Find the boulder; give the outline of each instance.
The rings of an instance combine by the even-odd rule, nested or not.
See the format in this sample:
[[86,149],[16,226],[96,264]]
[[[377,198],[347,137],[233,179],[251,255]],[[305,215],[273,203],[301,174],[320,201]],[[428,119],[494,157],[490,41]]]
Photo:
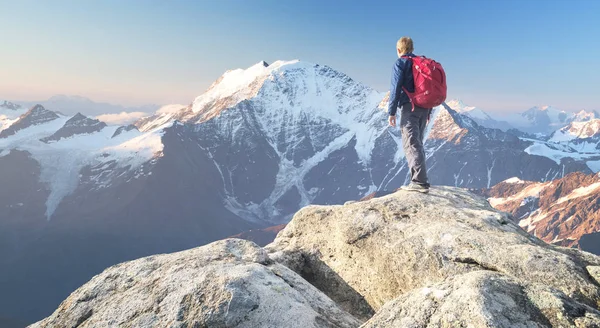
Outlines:
[[[600,325],[597,308],[600,300],[600,287],[597,267],[600,263],[600,258],[585,252],[549,245],[522,230],[507,214],[493,209],[485,199],[462,189],[447,187],[436,187],[428,194],[399,191],[386,196],[340,206],[309,206],[299,211],[271,245],[266,246],[271,258],[289,267],[332,298],[344,309],[362,319],[369,318],[374,312],[380,311],[367,325],[373,327],[438,327],[445,322],[477,322],[472,327],[510,327],[544,325],[560,326],[562,322],[592,322]],[[433,296],[422,296],[425,290],[444,290]],[[504,315],[518,308],[514,315]],[[404,325],[402,320],[415,323]],[[441,324],[427,323],[429,319]]]
[[475,328],[494,327],[519,328],[566,327],[596,327],[600,319],[600,312],[588,306],[571,300],[560,291],[538,284],[529,284],[496,272],[482,270],[467,273],[451,278],[446,282],[413,290],[384,305],[371,320],[366,323],[363,328],[401,327],[408,328],[443,327],[471,327]]
[[167,327],[173,328],[196,327],[355,327],[361,325],[357,319],[342,310],[325,295],[287,268],[270,260],[265,251],[252,242],[236,239],[227,239],[201,247],[173,254],[152,256],[116,265],[107,269],[71,294],[51,316],[30,327]]

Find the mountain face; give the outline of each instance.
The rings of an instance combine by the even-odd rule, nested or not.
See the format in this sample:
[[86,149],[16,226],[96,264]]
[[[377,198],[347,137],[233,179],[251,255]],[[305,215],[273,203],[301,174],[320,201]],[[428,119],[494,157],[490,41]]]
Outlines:
[[[56,119],[22,129],[0,141],[0,191],[3,196],[0,200],[0,266],[8,269],[0,271],[0,307],[5,313],[31,320],[45,315],[76,287],[111,264],[143,256],[186,249],[252,229],[287,220],[298,207],[318,199],[322,202],[340,202],[369,190],[367,163],[372,142],[386,128],[385,112],[377,107],[384,96],[327,67],[296,62],[279,62],[265,67],[229,72],[207,94],[179,112],[163,113],[126,132],[117,133],[119,127],[107,126],[95,132],[76,134],[46,143],[40,140],[56,134],[71,118],[55,114]],[[225,93],[236,73],[248,80],[238,88],[248,93]],[[33,288],[44,296],[33,302],[21,292]]]
[[105,123],[95,119],[90,119],[79,113],[68,120],[63,127],[62,127],[50,136],[42,139],[40,141],[47,142],[57,141],[63,138],[67,138],[72,137],[79,134],[88,134],[92,133],[97,132],[103,129],[106,125]]
[[[106,126],[82,115],[68,117],[37,106],[0,132],[0,266],[8,269],[0,271],[0,316],[18,316],[30,320],[43,317],[74,289],[109,265],[143,256],[187,249],[253,229],[259,229],[287,222],[298,209],[309,204],[339,204],[382,190],[393,190],[406,182],[408,170],[402,153],[399,129],[388,128],[384,95],[327,66],[294,61],[261,62],[247,69],[228,71],[188,106],[159,113],[137,121],[133,126]],[[481,126],[474,119],[441,105],[433,111],[426,144],[428,170],[432,184],[484,189],[515,175],[527,180],[548,181],[576,171],[597,172],[595,152],[581,153],[568,145],[518,136]],[[34,302],[21,292],[33,288],[43,296]]]
[[[64,297],[84,281],[108,266],[118,262],[152,254],[182,250],[261,226],[244,220],[224,208],[218,170],[213,165],[211,160],[193,143],[181,141],[181,126],[171,122],[161,129],[142,133],[134,129],[113,136],[120,127],[106,127],[95,132],[74,135],[46,143],[41,140],[64,129],[69,118],[57,115],[57,119],[27,128],[0,140],[0,182],[0,265],[3,269],[0,273],[0,308],[5,316],[20,318],[30,322],[44,315]],[[22,291],[35,290],[40,295],[34,302]]]
[[581,154],[561,144],[557,144],[535,139],[521,138],[497,129],[490,129],[481,127],[473,120],[454,111],[446,106],[438,114],[426,144],[428,172],[431,180],[436,184],[448,185],[473,188],[488,188],[512,176],[517,176],[527,180],[538,181],[546,181],[562,177],[571,172],[579,171],[589,173],[597,171],[594,163],[600,153]]
[[[514,178],[505,181],[495,186],[486,192],[491,205],[498,209],[511,213],[523,229],[548,242],[570,247],[577,246],[587,251],[597,252],[597,248],[585,248],[579,241],[584,237],[590,240],[600,229],[600,174],[587,175],[579,172],[575,172],[557,180],[542,183],[522,180]],[[600,242],[600,238],[595,240]]]

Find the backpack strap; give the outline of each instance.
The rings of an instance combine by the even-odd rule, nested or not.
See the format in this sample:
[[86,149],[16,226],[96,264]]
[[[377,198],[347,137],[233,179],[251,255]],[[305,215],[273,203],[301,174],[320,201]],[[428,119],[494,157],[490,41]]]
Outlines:
[[[414,102],[411,97],[410,94],[407,89],[403,86],[402,88],[405,93],[408,97],[411,103],[412,107],[412,111],[414,112],[415,108]],[[405,66],[405,68],[408,64],[408,59],[412,59],[417,56],[411,57],[413,56],[409,56],[403,55],[405,56],[401,56],[401,58],[407,59]],[[413,78],[414,80],[414,75]]]
[[408,97],[410,101],[412,106],[412,110],[410,110],[414,112],[415,108],[414,101],[411,99],[410,94],[404,86],[402,88],[404,92],[405,92]]

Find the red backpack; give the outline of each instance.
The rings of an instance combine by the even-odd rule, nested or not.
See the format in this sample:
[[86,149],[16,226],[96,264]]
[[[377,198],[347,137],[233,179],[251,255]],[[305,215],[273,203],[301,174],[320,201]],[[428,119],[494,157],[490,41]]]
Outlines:
[[404,90],[410,99],[414,110],[414,105],[424,108],[432,108],[441,105],[446,98],[447,93],[446,78],[444,70],[439,62],[437,62],[424,56],[417,56],[413,57],[403,56],[403,58],[407,58],[412,60],[412,68],[415,88],[413,93],[409,92],[405,89]]

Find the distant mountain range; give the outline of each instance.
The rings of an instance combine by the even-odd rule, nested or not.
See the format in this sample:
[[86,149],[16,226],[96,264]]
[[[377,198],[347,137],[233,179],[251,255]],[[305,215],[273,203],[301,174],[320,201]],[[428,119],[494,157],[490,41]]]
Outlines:
[[38,101],[21,101],[13,100],[11,102],[26,108],[29,108],[38,104],[49,110],[59,112],[65,115],[73,115],[80,112],[85,114],[87,116],[97,116],[107,114],[134,113],[144,113],[149,114],[153,113],[159,109],[161,105],[150,104],[148,105],[133,107],[129,107],[99,102],[95,102],[85,97],[72,95],[56,95],[46,100]]
[[588,111],[582,110],[576,113],[562,111],[551,106],[535,106],[521,113],[502,115],[495,113],[489,113],[478,108],[466,105],[460,100],[451,100],[446,102],[449,107],[460,113],[470,117],[480,125],[489,128],[493,128],[500,129],[504,131],[515,129],[528,134],[537,135],[538,137],[547,136],[571,123],[592,121],[596,119],[600,119],[600,114],[594,110]]
[[[402,151],[399,130],[387,127],[386,96],[327,66],[296,61],[261,62],[249,68],[228,71],[188,105],[174,105],[137,120],[133,124],[109,125],[89,115],[87,108],[69,113],[62,108],[50,109],[43,104],[24,106],[0,101],[0,265],[0,316],[18,317],[33,321],[46,315],[75,288],[109,265],[142,256],[186,249],[250,230],[286,223],[298,209],[308,204],[339,204],[383,190],[393,190],[406,182],[408,170]],[[555,127],[550,114],[548,122],[539,115],[521,116],[533,130],[511,130],[512,122],[500,122],[484,112],[451,101],[433,112],[426,145],[428,171],[433,184],[487,189],[511,177],[546,183],[577,171],[589,175],[600,171],[600,153],[594,115],[566,116],[564,125]],[[553,134],[535,135],[537,127],[546,124]],[[35,290],[40,296],[34,300],[22,290]],[[275,233],[271,228],[259,237]]]

